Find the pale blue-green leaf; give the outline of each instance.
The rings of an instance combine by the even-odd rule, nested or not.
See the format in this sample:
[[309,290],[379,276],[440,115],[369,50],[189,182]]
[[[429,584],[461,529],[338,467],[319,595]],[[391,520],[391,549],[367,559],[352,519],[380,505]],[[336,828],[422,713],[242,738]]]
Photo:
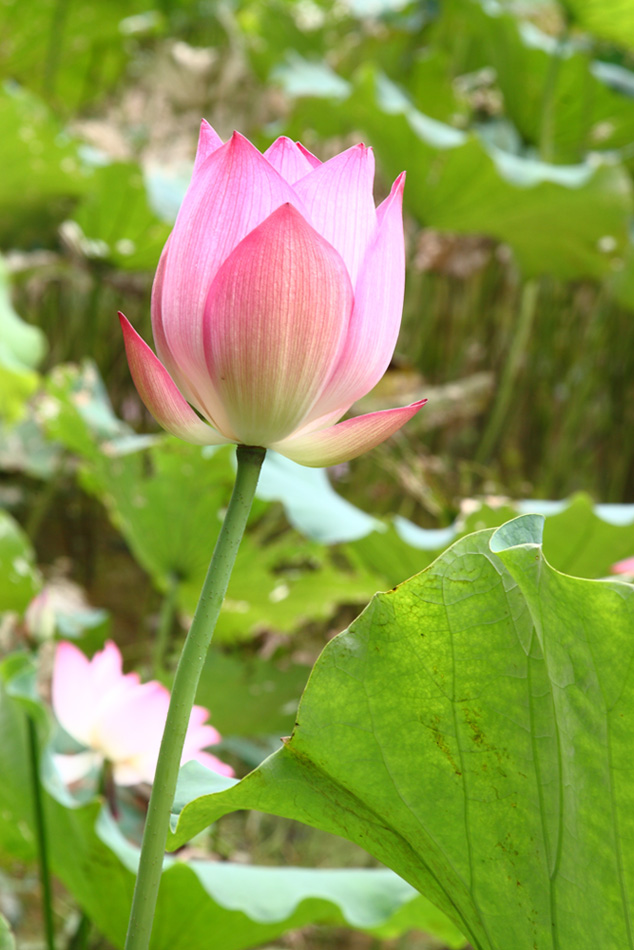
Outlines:
[[384,524],[336,494],[324,469],[311,469],[293,462],[274,452],[268,452],[261,471],[256,494],[265,501],[280,501],[284,506],[289,522],[299,531],[306,536],[326,544],[333,544],[362,537],[374,530],[385,531]]

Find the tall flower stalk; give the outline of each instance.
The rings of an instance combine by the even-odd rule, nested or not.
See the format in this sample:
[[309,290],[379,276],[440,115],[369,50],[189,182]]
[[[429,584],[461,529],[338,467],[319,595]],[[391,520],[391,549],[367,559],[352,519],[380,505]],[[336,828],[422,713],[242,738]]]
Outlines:
[[152,928],[172,807],[185,738],[200,677],[251,508],[265,451],[258,447],[239,445],[237,452],[237,473],[232,497],[216,544],[197,607],[178,665],[172,689],[170,704],[151,794],[141,850],[141,854],[125,948],[129,950],[147,950]]
[[176,674],[148,812],[126,950],[147,950],[158,892],[168,828],[185,735],[199,679],[249,512],[266,449],[270,448],[305,466],[328,466],[348,461],[384,441],[410,419],[426,401],[338,421],[381,379],[391,360],[401,321],[405,271],[402,207],[404,175],[400,175],[378,209],[373,198],[374,162],[372,150],[360,144],[323,163],[300,144],[281,136],[263,155],[238,132],[226,143],[203,121],[192,180],[159,263],[152,294],[152,324],[157,356],[120,313],[130,371],[140,396],[157,421],[172,434],[198,445],[238,444],[238,469],[234,491]]

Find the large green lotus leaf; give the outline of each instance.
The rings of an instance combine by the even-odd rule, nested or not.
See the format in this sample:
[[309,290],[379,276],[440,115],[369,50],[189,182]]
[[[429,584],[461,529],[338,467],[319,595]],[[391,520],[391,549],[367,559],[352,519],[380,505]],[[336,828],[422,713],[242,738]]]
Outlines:
[[619,260],[628,244],[628,222],[632,205],[632,186],[625,168],[596,156],[580,165],[556,165],[517,155],[486,143],[479,134],[463,132],[420,112],[400,88],[368,65],[357,73],[349,98],[338,101],[328,100],[328,109],[319,95],[301,100],[293,131],[308,123],[323,132],[340,129],[342,117],[368,135],[388,176],[393,178],[405,168],[410,173],[404,197],[409,210],[425,225],[457,232],[487,234],[510,245],[525,276],[551,274],[566,279],[587,277],[600,278],[612,275],[614,261]]
[[608,40],[619,45],[626,46],[634,48],[634,8],[629,0],[562,0],[563,6],[570,12],[581,27],[599,38]]
[[0,614],[5,611],[23,612],[41,587],[41,580],[35,562],[34,552],[26,535],[19,525],[7,512],[0,509]]
[[634,553],[634,505],[594,505],[589,495],[579,494],[566,501],[552,502],[535,500],[507,501],[500,504],[473,501],[470,513],[445,529],[424,529],[397,515],[385,533],[373,532],[344,546],[344,550],[349,557],[357,557],[363,566],[377,577],[385,587],[393,586],[429,564],[454,541],[474,531],[499,526],[519,513],[536,513],[545,515],[544,550],[550,563],[559,570],[582,577],[597,578],[609,575],[612,564]]
[[182,775],[172,847],[178,845],[227,812],[250,807],[294,818],[356,841],[422,891],[456,922],[477,950],[553,950],[565,947],[588,950],[605,945],[606,933],[613,947],[629,946],[634,878],[634,789],[631,738],[634,727],[634,586],[615,581],[590,581],[559,574],[545,560],[541,545],[542,517],[527,514],[495,530],[484,530],[460,540],[421,574],[385,594],[377,595],[351,628],[329,643],[313,670],[300,705],[296,727],[287,744],[239,783],[224,779],[211,783],[199,767],[187,766]]
[[78,155],[77,146],[64,131],[44,103],[26,90],[6,84],[0,88],[0,139],[3,143],[2,172],[0,179],[0,241],[15,246],[21,241],[37,239],[40,244],[48,226],[59,223],[73,200],[87,189],[87,179]]
[[[540,147],[540,151],[556,162],[579,162],[588,150],[618,148],[630,144],[634,136],[634,112],[631,98],[615,91],[603,81],[605,65],[592,63],[587,46],[566,41],[561,42],[543,33],[531,23],[520,21],[494,1],[466,0],[461,6],[463,17],[460,25],[480,51],[486,50],[488,64],[495,69],[497,82],[503,94],[505,111],[528,142]],[[622,75],[634,82],[634,75],[623,68]]]
[[[412,928],[427,929],[445,940],[448,946],[459,948],[465,943],[451,923],[409,885],[389,870],[341,869],[269,868],[198,859],[186,860],[167,857],[150,950],[207,950],[210,940],[225,950],[238,950],[258,946],[289,930],[311,924],[342,925],[366,930],[384,936],[394,936]],[[81,806],[74,803],[54,772],[52,760],[45,754],[46,810],[51,867],[96,925],[117,946],[123,946],[138,859],[138,848],[125,839],[108,811],[96,800]],[[0,847],[24,857],[32,855],[32,825],[24,712],[20,706],[32,711],[32,690],[26,683],[20,658],[12,657],[3,664],[2,673],[10,691],[0,689],[0,761]],[[12,841],[19,830],[25,841]]]
[[81,230],[80,245],[88,257],[104,259],[121,269],[154,270],[171,228],[158,218],[150,207],[142,172],[139,166],[131,163],[113,163],[93,170],[90,190],[74,213],[73,218]]
[[562,511],[546,518],[544,532],[544,547],[550,561],[561,571],[572,575],[590,578],[604,577],[610,573],[611,566],[617,561],[630,556],[634,551],[634,506],[599,506],[595,509],[590,498],[580,493]]

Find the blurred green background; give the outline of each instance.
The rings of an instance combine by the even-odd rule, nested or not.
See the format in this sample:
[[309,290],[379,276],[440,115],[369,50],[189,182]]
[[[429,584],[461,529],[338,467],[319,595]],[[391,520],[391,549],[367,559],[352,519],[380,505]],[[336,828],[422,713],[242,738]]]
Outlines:
[[[631,508],[593,509],[593,503],[634,503],[634,248],[632,228],[634,156],[634,6],[622,0],[232,0],[165,0],[152,7],[147,0],[5,0],[0,6],[0,560],[1,652],[30,648],[51,636],[73,636],[90,653],[111,633],[123,647],[128,664],[169,681],[183,631],[192,610],[232,481],[230,451],[207,455],[157,433],[131,383],[115,311],[122,308],[146,340],[151,341],[149,302],[154,269],[189,180],[201,116],[226,139],[236,127],[262,149],[281,133],[299,139],[322,160],[361,140],[375,147],[378,202],[404,168],[408,270],[403,325],[392,366],[379,386],[353,409],[360,412],[429,397],[429,405],[394,438],[365,457],[337,468],[324,477],[272,469],[256,506],[199,698],[211,709],[240,773],[257,762],[291,728],[297,700],[318,650],[374,593],[425,567],[455,536],[511,518],[517,500],[564,499],[583,491],[565,511],[547,509],[545,551],[556,568],[591,577],[605,575],[613,562],[634,553],[634,515]],[[262,863],[353,864],[367,860],[274,822],[257,835],[230,820],[213,845],[223,857],[250,849]],[[25,608],[43,583],[67,589],[45,633],[27,622]],[[310,932],[283,946],[396,946],[371,937],[322,937]],[[10,841],[0,833],[2,867],[16,857]],[[440,946],[426,938],[408,937],[402,948]]]
[[[350,484],[389,511],[422,480],[414,503],[434,521],[452,519],[459,498],[474,492],[507,492],[517,496],[564,497],[582,488],[605,502],[633,497],[634,260],[631,227],[634,156],[634,13],[618,0],[599,3],[483,0],[338,2],[249,0],[233,2],[94,3],[69,0],[6,1],[0,9],[0,132],[3,149],[0,188],[0,246],[7,257],[15,306],[24,320],[43,329],[49,347],[42,368],[91,356],[99,368],[116,408],[134,421],[138,414],[113,313],[120,306],[149,339],[149,300],[153,269],[187,183],[201,115],[226,138],[236,127],[263,148],[279,133],[300,139],[323,158],[361,139],[373,145],[378,161],[377,199],[404,167],[408,173],[406,203],[409,262],[405,316],[393,372],[368,402],[378,405],[421,393],[436,397],[391,450],[361,464],[363,488]],[[376,479],[377,457],[396,469],[397,493]]]

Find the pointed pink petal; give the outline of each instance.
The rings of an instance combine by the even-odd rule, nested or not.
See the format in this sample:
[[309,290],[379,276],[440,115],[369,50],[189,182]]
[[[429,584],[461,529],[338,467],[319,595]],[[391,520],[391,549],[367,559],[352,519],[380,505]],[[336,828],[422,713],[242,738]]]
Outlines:
[[197,149],[194,166],[193,175],[197,174],[204,163],[210,155],[223,145],[222,140],[208,122],[202,118]]
[[169,241],[160,290],[160,305],[157,291],[155,307],[160,310],[163,338],[182,377],[219,428],[223,423],[208,399],[209,386],[203,353],[202,324],[205,302],[211,284],[220,266],[242,239],[282,204],[289,202],[303,212],[302,203],[292,188],[247,139],[235,132],[230,141],[216,150],[199,167],[186,194]]
[[298,149],[299,149],[309,163],[311,168],[316,168],[323,163],[301,143],[297,142],[296,144]]
[[150,412],[161,426],[178,437],[197,445],[223,444],[230,441],[209,425],[200,420],[181,394],[165,368],[147,345],[132,327],[124,314],[119,314],[124,337],[126,352],[131,374],[139,395]]
[[355,290],[355,304],[343,352],[323,394],[311,412],[309,420],[326,417],[322,424],[327,424],[329,414],[339,419],[354,402],[370,391],[383,376],[391,360],[399,332],[402,314],[405,277],[405,259],[402,214],[402,197],[405,177],[403,173],[395,182],[388,197],[379,208],[380,225],[362,263]]
[[164,330],[162,315],[162,296],[165,268],[170,242],[169,237],[160,258],[153,284],[151,306],[153,335],[158,357],[185,399],[198,409],[203,416],[211,421],[218,430],[226,434],[227,438],[235,439],[235,435],[231,430],[228,419],[208,373],[197,373],[195,379],[186,377],[181,372],[169,346]]
[[191,714],[186,738],[186,742],[199,743],[200,748],[204,748],[208,745],[213,745],[218,744],[221,740],[220,734],[212,725],[207,722],[209,718],[209,711],[204,707],[198,706],[194,706]]
[[371,149],[359,144],[320,165],[294,185],[295,191],[304,202],[308,213],[308,218],[318,232],[336,248],[344,259],[354,286],[367,247],[375,232],[377,219],[373,197],[374,157]]
[[353,292],[343,260],[331,245],[321,237],[289,203],[276,210],[241,242],[220,269],[208,295],[205,316],[205,350],[210,374],[226,408],[233,429],[242,443],[265,446],[294,432],[321,391],[338,357],[351,314]]
[[212,725],[207,723],[209,712],[205,707],[194,706],[191,713],[183,751],[183,762],[196,757],[196,753],[200,750],[218,744],[221,740],[220,734]]
[[191,725],[188,731],[183,749],[187,752],[189,758],[193,757],[196,751],[217,745],[220,741],[220,736],[216,729],[211,724],[192,728]]
[[312,467],[324,467],[339,464],[350,460],[378,445],[399,429],[425,404],[427,400],[420,400],[406,407],[381,411],[356,417],[319,431],[295,438],[291,437],[269,447],[300,464]]
[[611,572],[613,573],[634,574],[634,556],[615,563],[611,566]]
[[314,166],[308,159],[305,153],[299,146],[286,136],[281,136],[273,142],[271,146],[264,152],[264,156],[283,178],[291,184],[308,174]]

